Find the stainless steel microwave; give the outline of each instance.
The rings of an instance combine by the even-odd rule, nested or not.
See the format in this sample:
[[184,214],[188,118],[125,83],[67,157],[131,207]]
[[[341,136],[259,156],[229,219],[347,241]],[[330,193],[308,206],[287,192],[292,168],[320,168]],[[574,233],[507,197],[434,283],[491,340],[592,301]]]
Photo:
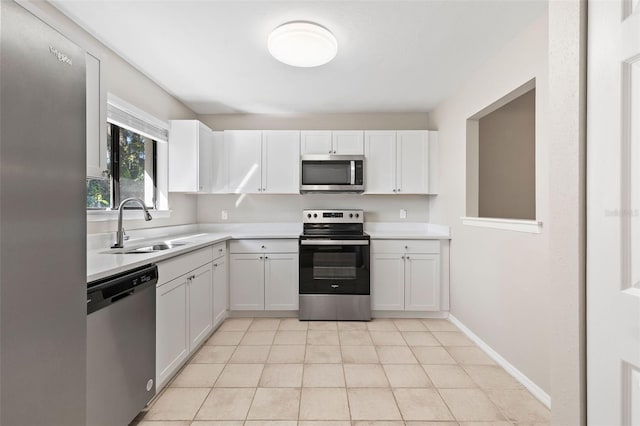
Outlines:
[[355,193],[360,193],[364,192],[364,156],[360,155],[303,155],[301,158],[301,180],[300,193],[306,193],[319,192],[342,193],[348,192]]

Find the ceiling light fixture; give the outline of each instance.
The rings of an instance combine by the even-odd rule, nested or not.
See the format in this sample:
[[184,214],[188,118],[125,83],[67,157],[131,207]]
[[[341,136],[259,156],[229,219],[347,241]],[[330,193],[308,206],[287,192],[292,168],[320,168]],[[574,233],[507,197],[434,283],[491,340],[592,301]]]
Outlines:
[[337,55],[337,41],[333,34],[325,28],[317,24],[310,22],[296,21],[283,24],[272,31],[268,39],[268,49],[272,56],[283,63],[293,66],[300,67],[313,67],[325,64],[332,60]]

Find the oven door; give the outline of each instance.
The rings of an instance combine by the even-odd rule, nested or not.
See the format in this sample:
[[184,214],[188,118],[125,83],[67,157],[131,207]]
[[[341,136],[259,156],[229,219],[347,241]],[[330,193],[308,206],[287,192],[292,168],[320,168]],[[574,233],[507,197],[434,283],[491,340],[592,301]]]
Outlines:
[[370,281],[369,270],[370,266],[369,245],[369,240],[336,240],[319,238],[315,239],[300,239],[299,263],[300,267],[299,274],[299,294],[343,294],[366,295],[370,294]]

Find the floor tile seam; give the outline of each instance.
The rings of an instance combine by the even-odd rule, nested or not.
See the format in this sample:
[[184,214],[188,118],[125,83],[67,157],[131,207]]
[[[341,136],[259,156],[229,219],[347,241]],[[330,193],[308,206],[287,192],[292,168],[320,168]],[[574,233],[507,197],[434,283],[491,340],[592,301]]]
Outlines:
[[200,411],[209,397],[213,391],[214,388],[212,387],[208,389],[210,390],[209,391],[203,400],[198,408],[195,412],[193,418],[189,421],[194,422]]
[[384,367],[384,365],[380,365],[382,369],[386,379],[389,384],[391,393],[395,404],[402,421],[406,424],[406,421],[399,404],[395,393],[391,387],[391,382]]
[[459,423],[461,420],[458,419],[453,412],[453,411],[441,393],[439,388],[434,388],[435,391],[440,399],[441,399],[454,421]]

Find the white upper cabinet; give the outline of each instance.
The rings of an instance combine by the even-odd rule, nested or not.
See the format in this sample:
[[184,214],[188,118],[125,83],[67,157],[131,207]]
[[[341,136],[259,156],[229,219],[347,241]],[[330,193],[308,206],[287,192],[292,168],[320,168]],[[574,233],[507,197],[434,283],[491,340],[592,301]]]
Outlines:
[[364,137],[364,131],[332,131],[332,143],[333,149],[332,154],[341,155],[364,155],[364,147],[363,143]]
[[262,193],[262,172],[261,168],[262,158],[262,131],[256,131],[252,130],[248,131],[224,131],[225,143],[227,151],[228,179],[228,190],[232,193]]
[[314,155],[319,154],[330,155],[363,155],[364,151],[363,143],[364,131],[353,130],[355,131],[301,131],[301,155]]
[[106,128],[107,124],[106,91],[101,66],[101,60],[88,53],[86,55],[86,145],[87,167],[87,177],[96,178],[107,178],[109,172],[107,166],[107,132]]
[[169,192],[212,192],[213,188],[214,148],[214,132],[198,120],[172,120],[169,139]]
[[225,143],[227,151],[228,180],[228,191],[234,193],[299,193],[299,155],[300,131],[225,131]]
[[[213,131],[213,142],[211,150],[211,157],[208,159],[211,165],[210,169],[211,183],[211,193],[226,193],[228,185],[228,165],[226,155],[224,137],[224,131]],[[200,165],[203,160],[201,159]]]
[[365,136],[365,187],[366,193],[377,194],[387,194],[394,193],[396,189],[396,131],[366,131]]
[[436,194],[437,172],[437,141],[436,132],[418,130],[416,131],[365,131],[365,175],[366,193],[375,194]]
[[263,131],[262,136],[262,193],[273,193],[286,194],[293,193],[298,194],[300,190],[300,131]]
[[429,143],[427,131],[398,131],[396,136],[397,144],[397,154],[396,158],[397,164],[396,193],[420,194],[425,194],[429,192]]
[[331,154],[333,150],[332,143],[332,131],[301,131],[301,148],[300,150],[302,155],[327,154]]

